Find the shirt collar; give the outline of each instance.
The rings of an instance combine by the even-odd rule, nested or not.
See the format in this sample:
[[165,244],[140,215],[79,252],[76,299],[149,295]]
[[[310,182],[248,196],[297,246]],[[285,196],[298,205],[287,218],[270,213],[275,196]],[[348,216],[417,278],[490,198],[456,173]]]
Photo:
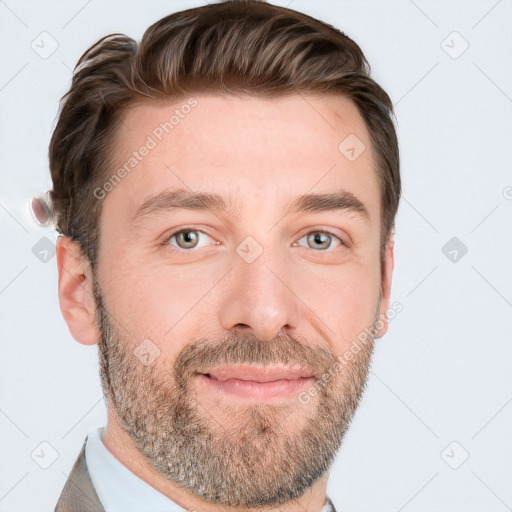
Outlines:
[[101,438],[104,430],[102,426],[89,434],[86,445],[86,460],[91,478],[99,498],[106,512],[125,512],[129,510],[136,510],[142,512],[162,511],[169,512],[186,512],[181,507],[138,477],[122,464],[105,446]]

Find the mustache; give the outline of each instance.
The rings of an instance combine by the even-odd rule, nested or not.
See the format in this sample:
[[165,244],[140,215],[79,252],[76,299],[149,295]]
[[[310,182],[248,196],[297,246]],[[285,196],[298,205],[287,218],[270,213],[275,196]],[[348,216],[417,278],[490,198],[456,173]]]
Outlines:
[[262,341],[247,333],[231,332],[221,339],[211,339],[203,338],[186,346],[179,355],[174,365],[174,376],[177,383],[184,385],[189,377],[208,368],[244,364],[260,366],[298,366],[315,375],[323,374],[337,362],[337,356],[329,348],[321,346],[313,346],[307,342],[285,334],[281,334],[268,341]]

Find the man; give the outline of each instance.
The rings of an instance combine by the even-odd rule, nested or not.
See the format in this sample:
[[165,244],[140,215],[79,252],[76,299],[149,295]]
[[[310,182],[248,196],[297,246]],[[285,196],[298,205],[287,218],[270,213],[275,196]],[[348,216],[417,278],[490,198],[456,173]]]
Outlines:
[[107,405],[108,425],[88,435],[55,510],[96,510],[239,511],[324,512],[336,510],[326,494],[328,473],[365,388],[374,340],[386,334],[393,265],[393,229],[400,196],[399,155],[389,96],[369,76],[369,67],[358,45],[335,28],[296,11],[256,1],[234,1],[213,4],[172,14],[149,27],[139,45],[125,35],[108,35],[89,49],[79,61],[50,144],[51,192],[60,234],[57,249],[60,308],[72,335],[80,344],[99,344],[101,382]]

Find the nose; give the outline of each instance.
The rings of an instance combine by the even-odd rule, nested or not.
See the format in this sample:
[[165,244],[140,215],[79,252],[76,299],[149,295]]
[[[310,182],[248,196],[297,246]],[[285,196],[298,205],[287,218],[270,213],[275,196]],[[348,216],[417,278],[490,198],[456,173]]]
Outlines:
[[283,260],[283,256],[275,255],[271,256],[269,251],[264,251],[258,258],[250,263],[235,255],[233,268],[227,277],[223,294],[219,307],[220,323],[224,329],[229,330],[234,328],[251,330],[253,335],[262,341],[268,341],[280,334],[290,334],[299,326],[302,313],[300,300],[293,290],[292,273],[289,266]]

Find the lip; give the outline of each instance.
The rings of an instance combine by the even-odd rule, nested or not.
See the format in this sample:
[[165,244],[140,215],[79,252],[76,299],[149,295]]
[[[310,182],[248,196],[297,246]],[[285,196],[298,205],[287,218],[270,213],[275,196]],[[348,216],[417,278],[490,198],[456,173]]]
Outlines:
[[200,384],[209,391],[213,391],[219,395],[264,401],[270,399],[290,399],[296,397],[306,385],[312,385],[316,379],[309,371],[295,367],[259,367],[252,365],[241,365],[239,366],[229,366],[221,368],[211,369],[206,372],[197,375]]
[[283,380],[294,380],[304,378],[308,379],[315,377],[310,371],[299,367],[278,367],[266,366],[244,365],[231,365],[219,368],[213,368],[200,373],[222,382],[231,379],[236,379],[244,381],[249,381],[261,383],[265,383]]

